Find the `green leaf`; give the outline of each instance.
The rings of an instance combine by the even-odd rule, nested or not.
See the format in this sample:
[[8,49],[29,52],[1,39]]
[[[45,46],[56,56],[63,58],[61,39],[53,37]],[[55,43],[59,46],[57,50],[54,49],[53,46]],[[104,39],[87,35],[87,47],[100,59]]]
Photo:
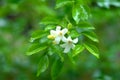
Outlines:
[[84,43],[85,48],[91,53],[98,58],[99,58],[99,51],[97,47],[89,43]]
[[45,31],[49,31],[55,29],[56,26],[53,25],[49,25],[45,27]]
[[44,31],[42,30],[38,30],[34,32],[33,32],[30,39],[30,42],[34,42],[34,40],[38,39],[46,35]]
[[29,55],[31,55],[44,50],[48,47],[46,46],[42,46],[38,43],[34,44],[32,44],[28,50],[26,54]]
[[76,38],[77,37],[81,35],[75,30],[71,30],[70,34],[72,38]]
[[86,22],[81,22],[78,24],[78,28],[79,27],[83,29],[95,29],[95,27],[93,27],[90,23]]
[[77,4],[82,4],[83,5],[85,1],[81,0],[75,0]]
[[95,42],[99,42],[97,36],[94,32],[92,32],[88,31],[90,32],[85,31],[87,32],[83,32],[81,33],[90,39]]
[[56,3],[56,8],[59,8],[72,3],[75,1],[73,0],[57,0]]
[[[57,13],[54,12],[56,11],[52,9],[52,8],[45,5],[39,5],[41,6],[36,6],[35,9],[39,15],[40,14],[42,16],[46,15],[53,16]],[[42,4],[42,3],[41,2],[41,4]]]
[[63,50],[60,46],[56,45],[54,45],[52,46],[54,53],[58,54],[58,55],[61,59],[62,63],[64,61],[64,57]]
[[82,45],[76,45],[73,51],[73,56],[72,54],[73,57],[77,55],[84,50],[84,46]]
[[47,69],[49,64],[49,60],[47,55],[43,56],[42,56],[39,63],[38,68],[37,76],[38,76]]
[[74,65],[75,63],[75,62],[72,55],[73,53],[70,52],[67,54],[70,60]]
[[48,40],[49,39],[45,36],[46,37],[42,37],[39,41],[40,44],[47,44]]
[[63,62],[59,59],[57,60],[55,60],[52,66],[51,71],[51,75],[53,80],[55,80],[60,73],[62,69],[63,65]]
[[57,24],[59,23],[59,20],[56,18],[58,17],[46,17],[39,23],[42,24],[48,25],[52,24],[50,25]]
[[80,20],[87,20],[88,18],[88,14],[87,9],[84,9],[86,8],[82,5],[75,5],[72,10],[72,16],[73,18],[76,22],[78,24]]
[[50,48],[49,46],[48,51],[48,55],[52,56],[54,53],[51,46]]
[[68,29],[72,29],[73,27],[72,23],[68,23],[67,27]]

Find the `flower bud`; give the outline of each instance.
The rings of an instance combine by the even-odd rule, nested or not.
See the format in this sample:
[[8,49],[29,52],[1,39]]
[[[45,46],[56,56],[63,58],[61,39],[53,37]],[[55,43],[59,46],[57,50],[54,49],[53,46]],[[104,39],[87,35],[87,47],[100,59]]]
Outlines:
[[70,23],[67,25],[68,29],[71,29],[72,28],[72,24]]
[[56,37],[52,35],[48,35],[47,38],[50,39],[54,39]]

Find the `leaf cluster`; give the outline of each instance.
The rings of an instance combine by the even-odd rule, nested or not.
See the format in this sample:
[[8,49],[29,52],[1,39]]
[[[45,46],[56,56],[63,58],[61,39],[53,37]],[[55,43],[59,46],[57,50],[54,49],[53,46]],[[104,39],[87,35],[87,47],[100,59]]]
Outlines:
[[[98,58],[99,58],[99,51],[95,44],[99,42],[97,36],[94,31],[95,27],[89,22],[90,15],[91,16],[89,7],[88,6],[86,3],[86,1],[80,0],[56,0],[56,7],[55,5],[56,11],[56,15],[52,16],[49,16],[43,19],[40,23],[43,26],[45,26],[41,28],[43,29],[33,32],[33,34],[31,36],[30,43],[31,41],[30,47],[27,52],[27,55],[31,55],[37,53],[41,54],[41,55],[38,67],[38,71],[37,76],[38,76],[47,69],[50,64],[49,63],[52,57],[54,60],[54,62],[52,62],[51,75],[53,80],[60,74],[60,70],[61,71],[65,61],[66,57],[65,55],[69,55],[68,56],[73,64],[74,62],[74,60],[75,56],[76,56],[82,52],[86,49],[87,50],[92,54]],[[63,28],[66,28],[70,31],[66,34],[69,35],[73,38],[77,37],[79,38],[79,42],[76,44],[75,48],[68,53],[66,54],[63,53],[63,49],[61,48],[57,45],[53,44],[52,40],[49,40],[47,37],[47,35],[49,35],[50,30],[55,29],[55,28],[58,24],[59,25]]]

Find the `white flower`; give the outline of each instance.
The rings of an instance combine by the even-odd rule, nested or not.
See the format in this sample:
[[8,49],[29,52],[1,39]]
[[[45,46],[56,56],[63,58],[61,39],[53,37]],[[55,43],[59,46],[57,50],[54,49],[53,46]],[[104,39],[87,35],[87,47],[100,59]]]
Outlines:
[[75,46],[75,42],[76,44],[78,42],[78,38],[77,38],[73,40],[72,40],[70,36],[68,38],[64,38],[63,42],[66,42],[64,44],[60,45],[62,48],[66,48],[64,49],[64,53],[68,53],[69,52],[72,47],[72,50]]
[[54,43],[59,44],[61,40],[63,41],[65,37],[64,36],[68,31],[69,30],[65,28],[61,30],[61,28],[62,27],[58,26],[57,25],[56,30],[51,30],[50,32],[50,36],[49,34],[48,38],[54,39]]

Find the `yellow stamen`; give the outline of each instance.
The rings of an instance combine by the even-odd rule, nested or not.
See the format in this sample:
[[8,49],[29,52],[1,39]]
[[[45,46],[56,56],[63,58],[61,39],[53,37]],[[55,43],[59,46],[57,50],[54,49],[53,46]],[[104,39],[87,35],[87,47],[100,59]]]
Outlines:
[[59,35],[62,35],[62,32],[60,32]]
[[52,35],[48,35],[47,38],[50,39],[54,39],[56,37]]
[[69,40],[68,42],[69,44],[73,42]]

